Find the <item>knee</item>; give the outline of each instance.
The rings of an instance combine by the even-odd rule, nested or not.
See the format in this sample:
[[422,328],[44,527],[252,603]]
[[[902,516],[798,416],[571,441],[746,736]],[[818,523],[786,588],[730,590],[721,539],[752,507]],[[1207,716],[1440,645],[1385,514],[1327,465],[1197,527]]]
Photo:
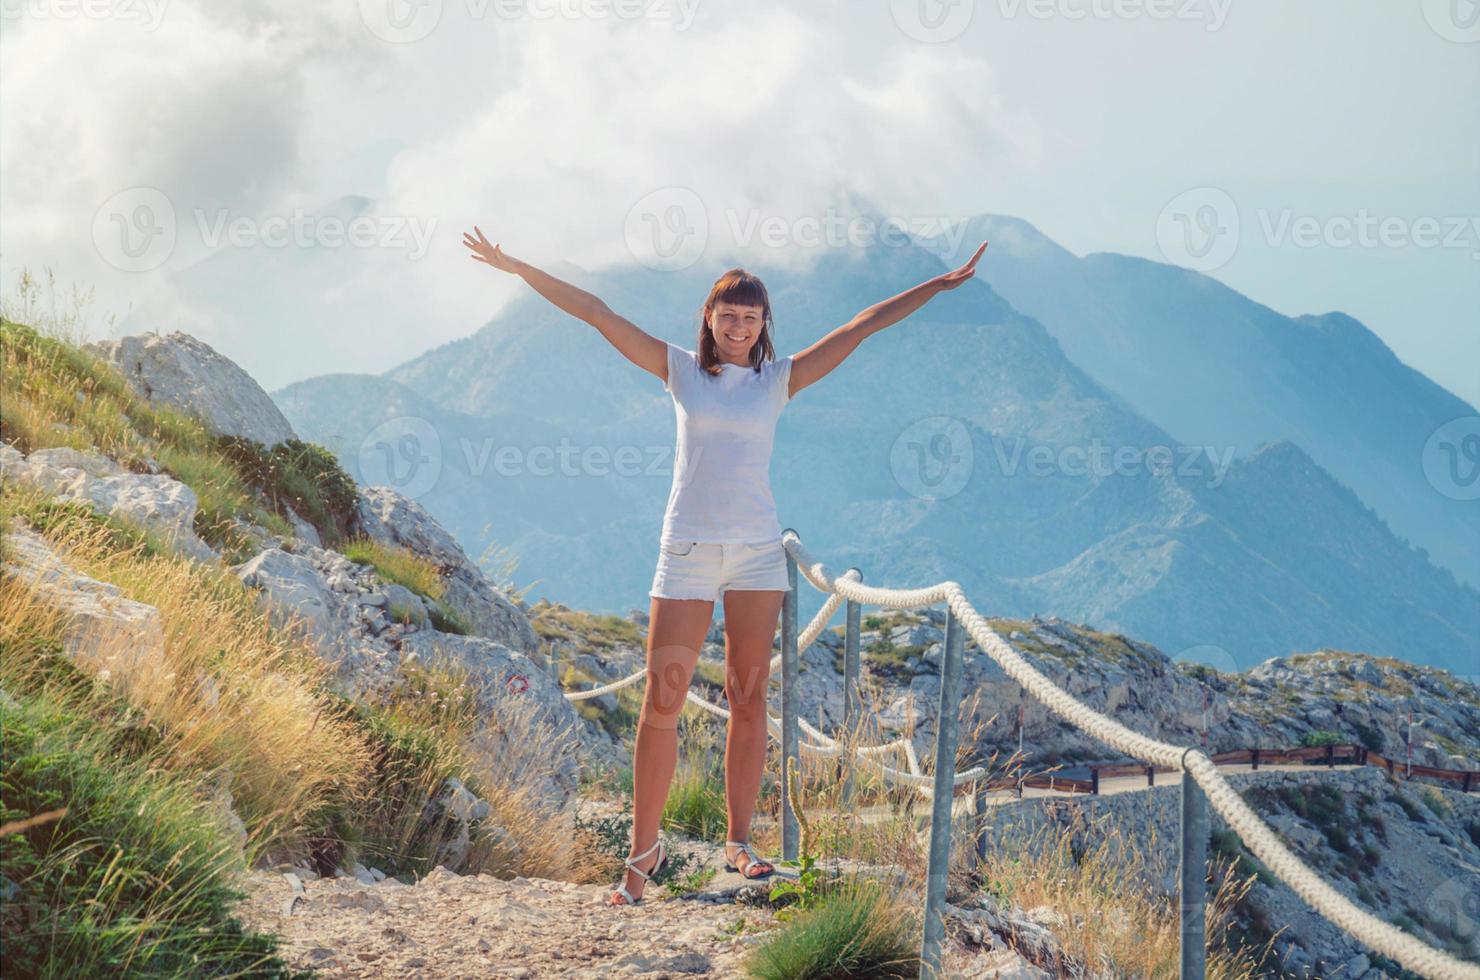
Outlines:
[[740,721],[755,721],[764,718],[767,700],[768,671],[763,666],[748,669],[727,671],[725,691],[731,714]]
[[679,717],[687,699],[688,686],[692,668],[680,659],[665,659],[649,667],[646,679],[644,697],[639,723],[651,727],[672,729],[677,727]]

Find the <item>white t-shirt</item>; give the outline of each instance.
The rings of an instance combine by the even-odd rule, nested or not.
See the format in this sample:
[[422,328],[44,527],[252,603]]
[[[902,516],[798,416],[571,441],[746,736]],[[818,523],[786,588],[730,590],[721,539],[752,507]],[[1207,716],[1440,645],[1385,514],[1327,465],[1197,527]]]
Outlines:
[[700,367],[696,353],[667,342],[668,391],[673,395],[677,417],[677,438],[673,478],[659,545],[691,540],[709,543],[751,543],[779,540],[781,532],[768,476],[776,422],[786,402],[793,357],[763,362],[759,372],[747,366],[722,364],[718,376],[711,376]]

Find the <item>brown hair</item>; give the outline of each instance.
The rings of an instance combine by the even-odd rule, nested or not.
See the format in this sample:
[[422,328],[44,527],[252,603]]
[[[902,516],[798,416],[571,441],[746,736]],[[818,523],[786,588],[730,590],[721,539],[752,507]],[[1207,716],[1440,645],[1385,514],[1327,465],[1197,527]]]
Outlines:
[[750,350],[750,366],[758,372],[764,360],[774,360],[775,353],[771,338],[774,322],[766,288],[760,279],[740,268],[732,268],[722,275],[714,284],[700,311],[697,350],[700,367],[709,374],[716,375],[721,371],[721,363],[710,327],[710,319],[718,302],[725,302],[737,305],[754,305],[762,308],[762,328]]

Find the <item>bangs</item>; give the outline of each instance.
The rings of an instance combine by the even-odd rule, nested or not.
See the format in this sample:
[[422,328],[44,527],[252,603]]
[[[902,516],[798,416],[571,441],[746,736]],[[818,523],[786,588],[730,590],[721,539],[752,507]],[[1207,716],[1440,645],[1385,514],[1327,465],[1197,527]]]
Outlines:
[[768,299],[763,284],[753,276],[744,273],[726,275],[714,286],[713,303],[724,302],[736,305],[756,306],[765,311],[768,306]]

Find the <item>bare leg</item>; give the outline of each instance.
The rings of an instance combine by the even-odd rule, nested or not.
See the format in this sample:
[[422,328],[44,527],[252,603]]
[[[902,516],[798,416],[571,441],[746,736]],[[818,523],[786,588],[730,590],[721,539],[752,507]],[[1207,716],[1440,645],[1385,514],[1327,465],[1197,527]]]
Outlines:
[[[747,841],[764,769],[768,745],[766,698],[773,641],[785,592],[772,590],[727,590],[723,593],[726,641],[726,692],[730,712],[725,755],[728,840]],[[728,848],[727,855],[744,874],[750,861],[738,848]],[[757,872],[766,866],[757,864]]]
[[[630,858],[651,848],[657,839],[660,821],[677,762],[677,724],[713,612],[713,600],[679,600],[651,597],[644,701],[638,723],[634,752],[633,825]],[[642,897],[646,880],[627,868],[623,884],[634,897]],[[650,872],[660,856],[656,850],[639,862],[640,869]],[[617,903],[624,901],[614,892]]]

